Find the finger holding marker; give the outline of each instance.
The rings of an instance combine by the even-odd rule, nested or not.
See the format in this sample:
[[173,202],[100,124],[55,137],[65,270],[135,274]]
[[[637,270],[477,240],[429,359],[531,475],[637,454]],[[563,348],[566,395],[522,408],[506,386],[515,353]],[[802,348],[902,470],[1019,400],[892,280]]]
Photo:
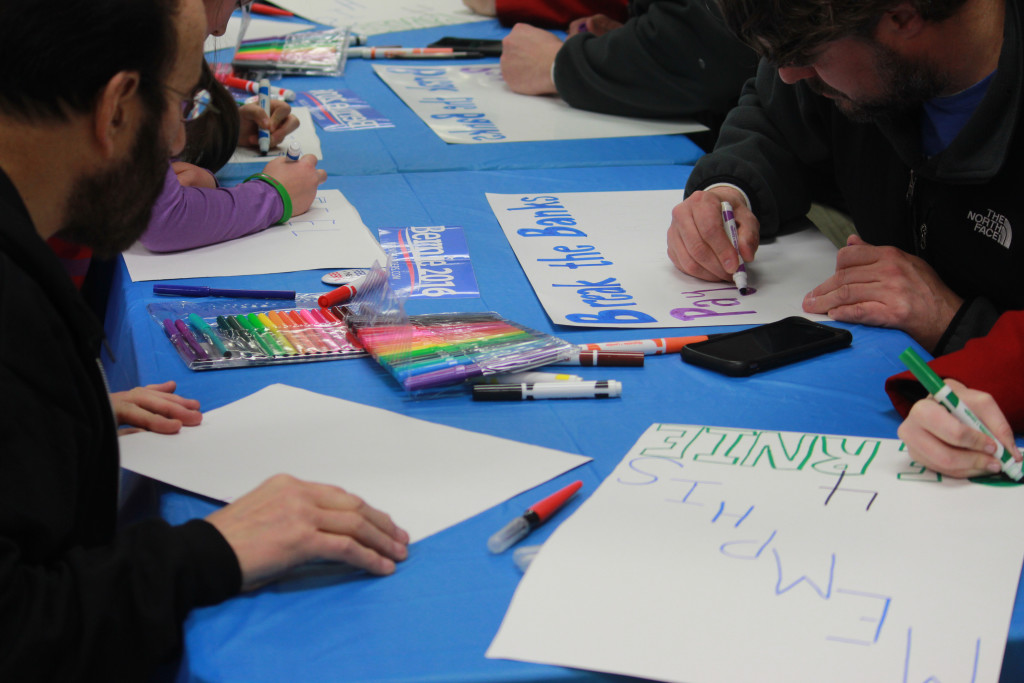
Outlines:
[[[709,281],[730,281],[739,264],[738,255],[746,261],[753,261],[757,247],[759,224],[736,191],[725,191],[716,188],[712,191],[695,191],[672,210],[672,221],[668,233],[668,254],[674,265],[684,273]],[[728,201],[733,208],[738,230],[737,238],[739,247],[734,246],[723,226],[722,201]]]
[[[1020,481],[1024,476],[1021,462],[1022,458],[1016,447],[1009,447],[1003,444],[981,418],[973,412],[953,390],[953,386],[944,382],[924,361],[912,348],[908,348],[899,355],[901,360],[935,400],[964,425],[983,434],[991,439],[986,448],[1000,465],[1001,471],[1014,481]],[[980,404],[984,404],[987,416],[994,420],[1004,437],[1008,429],[1008,425],[1004,425],[1005,419],[994,405],[981,400],[980,396],[974,395]],[[954,440],[964,443],[970,443],[969,438],[961,433],[954,436]],[[1012,429],[1009,442],[1012,443]]]
[[[1001,470],[1001,463],[993,456],[997,448],[994,440],[981,432],[964,424],[937,402],[929,397],[916,402],[898,429],[898,435],[907,447],[908,454],[915,462],[943,475],[961,478],[998,474]],[[988,412],[984,399],[992,399],[986,394],[975,392],[952,380],[947,380],[947,384],[989,425],[994,434],[999,435],[1005,420],[996,406],[995,414]],[[1003,436],[998,440],[1013,442]]]
[[241,121],[239,140],[239,145],[248,146],[258,146],[259,132],[262,130],[270,132],[270,148],[274,148],[282,142],[286,136],[298,129],[300,123],[296,117],[291,114],[291,107],[284,101],[271,98],[269,115],[259,104],[249,103],[242,106],[239,110]]

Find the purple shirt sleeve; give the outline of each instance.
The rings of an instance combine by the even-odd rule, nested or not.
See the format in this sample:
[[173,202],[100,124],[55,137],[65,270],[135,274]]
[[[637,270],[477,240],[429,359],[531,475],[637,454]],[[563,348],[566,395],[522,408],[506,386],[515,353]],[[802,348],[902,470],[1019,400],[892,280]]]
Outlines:
[[262,182],[247,182],[228,188],[183,187],[169,164],[163,189],[154,206],[148,228],[140,239],[141,244],[152,251],[163,252],[186,250],[229,240],[262,230],[274,224],[283,215],[283,204],[276,190],[269,184]]

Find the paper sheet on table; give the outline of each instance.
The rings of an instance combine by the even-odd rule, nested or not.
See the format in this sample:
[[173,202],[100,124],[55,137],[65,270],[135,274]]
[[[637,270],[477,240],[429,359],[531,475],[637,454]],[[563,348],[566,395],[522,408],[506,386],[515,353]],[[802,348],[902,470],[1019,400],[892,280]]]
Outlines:
[[[254,16],[251,16],[249,25],[246,31],[246,40],[253,40],[286,35],[304,30],[315,28],[315,24],[307,24],[265,19]],[[223,49],[229,49],[233,51],[237,46],[241,29],[241,15],[237,12],[229,19],[224,36],[207,36],[204,45],[204,52],[211,52]]]
[[185,251],[169,253],[153,253],[138,243],[122,253],[132,281],[242,275],[300,271],[323,268],[368,267],[375,262],[384,263],[386,258],[377,241],[363,223],[357,211],[339,190],[320,190],[309,211],[293,218],[284,225],[277,225],[256,233],[225,242]]
[[415,541],[447,528],[584,463],[591,458],[453,428],[276,383],[232,404],[205,413],[202,424],[169,436],[146,432],[130,435],[121,439],[121,461],[124,468],[212,498],[230,502],[277,473],[287,473],[305,480],[334,484],[349,490],[390,515]]
[[462,66],[394,66],[375,64],[373,68],[380,78],[445,142],[466,144],[643,136],[697,132],[707,130],[705,126],[694,122],[654,120],[608,115],[572,108],[559,98],[551,96],[530,96],[513,93],[502,79],[500,66],[495,64],[470,64]]
[[707,282],[678,272],[667,256],[666,237],[673,207],[684,199],[681,190],[571,193],[486,194],[492,208],[548,316],[557,324],[580,326],[653,328],[766,323],[794,315],[823,320],[827,318],[802,311],[803,296],[834,273],[836,249],[818,230],[804,230],[761,245],[754,261],[746,266],[753,293],[742,297],[732,282]]
[[274,3],[306,19],[339,28],[350,26],[358,33],[368,35],[488,20],[492,18],[473,13],[459,0],[281,0]]
[[521,581],[488,656],[539,662],[685,683],[785,681],[997,681],[1024,551],[1024,537],[1014,530],[1024,511],[1024,489],[940,478],[911,462],[897,440],[656,424],[650,427],[602,485],[547,541]]
[[292,106],[292,113],[299,121],[299,127],[294,131],[285,137],[279,145],[270,149],[267,155],[261,155],[257,149],[249,147],[237,147],[228,161],[229,165],[233,163],[259,164],[261,168],[254,168],[252,172],[257,172],[272,159],[286,154],[289,147],[293,142],[298,142],[301,148],[302,155],[314,154],[319,160],[323,159],[321,144],[310,110],[305,107]]

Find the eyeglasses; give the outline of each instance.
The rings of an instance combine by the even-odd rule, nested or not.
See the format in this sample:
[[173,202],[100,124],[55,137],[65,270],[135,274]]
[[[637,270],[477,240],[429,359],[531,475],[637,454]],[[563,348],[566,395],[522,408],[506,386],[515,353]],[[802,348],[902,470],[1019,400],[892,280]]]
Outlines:
[[181,120],[186,122],[195,120],[208,111],[217,111],[211,102],[212,97],[208,90],[204,89],[200,89],[192,94],[186,94],[168,86],[163,86],[181,98],[180,104],[181,110]]

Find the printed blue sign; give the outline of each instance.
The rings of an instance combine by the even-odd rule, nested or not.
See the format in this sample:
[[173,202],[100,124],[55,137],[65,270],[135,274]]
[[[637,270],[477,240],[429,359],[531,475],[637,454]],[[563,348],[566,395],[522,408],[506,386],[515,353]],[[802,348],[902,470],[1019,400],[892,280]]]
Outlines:
[[378,229],[380,245],[390,257],[391,265],[389,280],[392,287],[399,295],[406,295],[410,298],[470,298],[479,296],[479,289],[469,256],[467,243],[462,228],[457,226],[430,226],[386,229]]
[[298,93],[296,99],[296,105],[307,107],[316,123],[324,130],[330,132],[395,127],[392,122],[374,109],[351,90],[342,90],[325,89]]

